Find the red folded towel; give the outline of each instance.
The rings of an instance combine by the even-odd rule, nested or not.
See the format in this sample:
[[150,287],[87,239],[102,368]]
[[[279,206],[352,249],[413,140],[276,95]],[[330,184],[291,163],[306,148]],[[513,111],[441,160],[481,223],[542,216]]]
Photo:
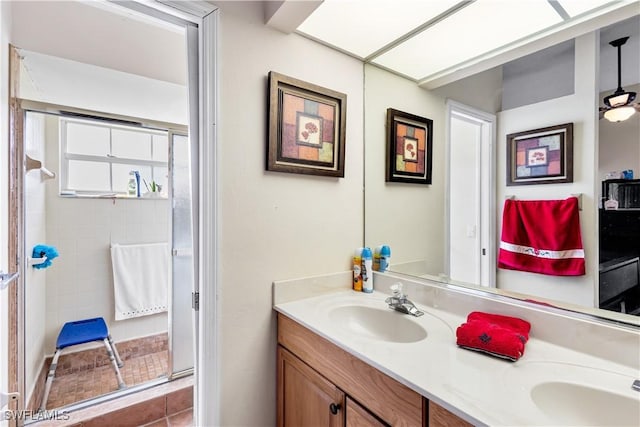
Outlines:
[[456,331],[457,345],[461,347],[516,361],[524,354],[524,349],[530,329],[530,324],[524,320],[512,317],[480,312],[471,312],[467,318],[467,322],[459,326]]
[[506,200],[504,204],[501,239],[498,260],[498,268],[524,271],[557,276],[576,276],[585,274],[585,259],[580,228],[578,201],[576,197],[571,197],[565,200]]

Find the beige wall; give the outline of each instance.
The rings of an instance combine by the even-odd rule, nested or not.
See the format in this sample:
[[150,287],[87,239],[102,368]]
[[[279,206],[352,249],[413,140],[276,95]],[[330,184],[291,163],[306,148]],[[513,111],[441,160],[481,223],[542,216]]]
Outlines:
[[122,15],[115,13],[96,3],[76,1],[13,1],[13,21],[21,24],[13,26],[12,37],[13,43],[18,47],[68,59],[182,85],[186,84],[186,68],[182,59],[186,55],[184,37],[180,30],[166,31],[167,27],[148,23],[143,19],[129,19],[126,12]]
[[499,66],[435,89],[432,92],[436,95],[459,102],[483,111],[488,112],[493,114],[501,110],[502,98],[502,67]]
[[[442,250],[444,242],[445,134],[445,102],[443,98],[419,87],[413,82],[368,64],[365,68],[365,210],[366,214],[365,231],[365,243],[372,248],[382,244],[388,244],[392,252],[392,270],[397,271],[407,271],[405,263],[419,261],[424,267],[420,274],[438,274],[444,272],[444,254]],[[432,185],[423,185],[385,182],[386,146],[386,111],[388,107],[431,119],[434,123],[433,134]]]
[[[220,319],[221,331],[220,424],[228,426],[262,426],[275,424],[276,366],[275,360],[276,328],[271,296],[271,281],[348,270],[351,253],[363,240],[362,176],[363,112],[363,70],[361,62],[294,34],[287,35],[264,26],[262,4],[255,2],[221,2],[219,68],[220,73],[219,182]],[[267,74],[271,70],[347,94],[346,166],[344,179],[265,172],[265,156],[267,120]]]

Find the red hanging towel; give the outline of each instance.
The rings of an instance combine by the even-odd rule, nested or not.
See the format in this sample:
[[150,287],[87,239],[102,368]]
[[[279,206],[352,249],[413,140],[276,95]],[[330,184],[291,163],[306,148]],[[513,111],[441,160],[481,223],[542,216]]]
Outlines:
[[502,231],[497,267],[557,276],[577,276],[585,274],[585,261],[580,229],[578,202],[577,198],[571,197],[565,200],[547,200],[533,201],[505,200],[503,215]]

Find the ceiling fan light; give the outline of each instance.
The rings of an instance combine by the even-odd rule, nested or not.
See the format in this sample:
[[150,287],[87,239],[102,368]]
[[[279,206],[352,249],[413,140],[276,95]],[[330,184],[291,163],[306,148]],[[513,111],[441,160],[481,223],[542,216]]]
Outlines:
[[632,93],[630,92],[617,92],[604,98],[604,103],[611,107],[616,107],[626,105],[634,99],[631,97]]
[[635,112],[635,108],[631,106],[622,106],[624,107],[619,107],[608,110],[604,113],[604,117],[611,122],[620,122],[626,120],[632,116]]

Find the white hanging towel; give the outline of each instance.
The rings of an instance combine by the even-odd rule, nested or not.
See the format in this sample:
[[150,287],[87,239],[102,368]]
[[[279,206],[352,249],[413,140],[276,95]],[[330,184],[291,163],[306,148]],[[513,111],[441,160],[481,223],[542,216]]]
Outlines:
[[128,245],[112,244],[111,253],[114,282],[115,306],[115,320],[120,320],[148,315],[167,311],[168,297],[168,269],[169,264],[168,247],[166,243],[157,243],[153,244],[140,244]]

